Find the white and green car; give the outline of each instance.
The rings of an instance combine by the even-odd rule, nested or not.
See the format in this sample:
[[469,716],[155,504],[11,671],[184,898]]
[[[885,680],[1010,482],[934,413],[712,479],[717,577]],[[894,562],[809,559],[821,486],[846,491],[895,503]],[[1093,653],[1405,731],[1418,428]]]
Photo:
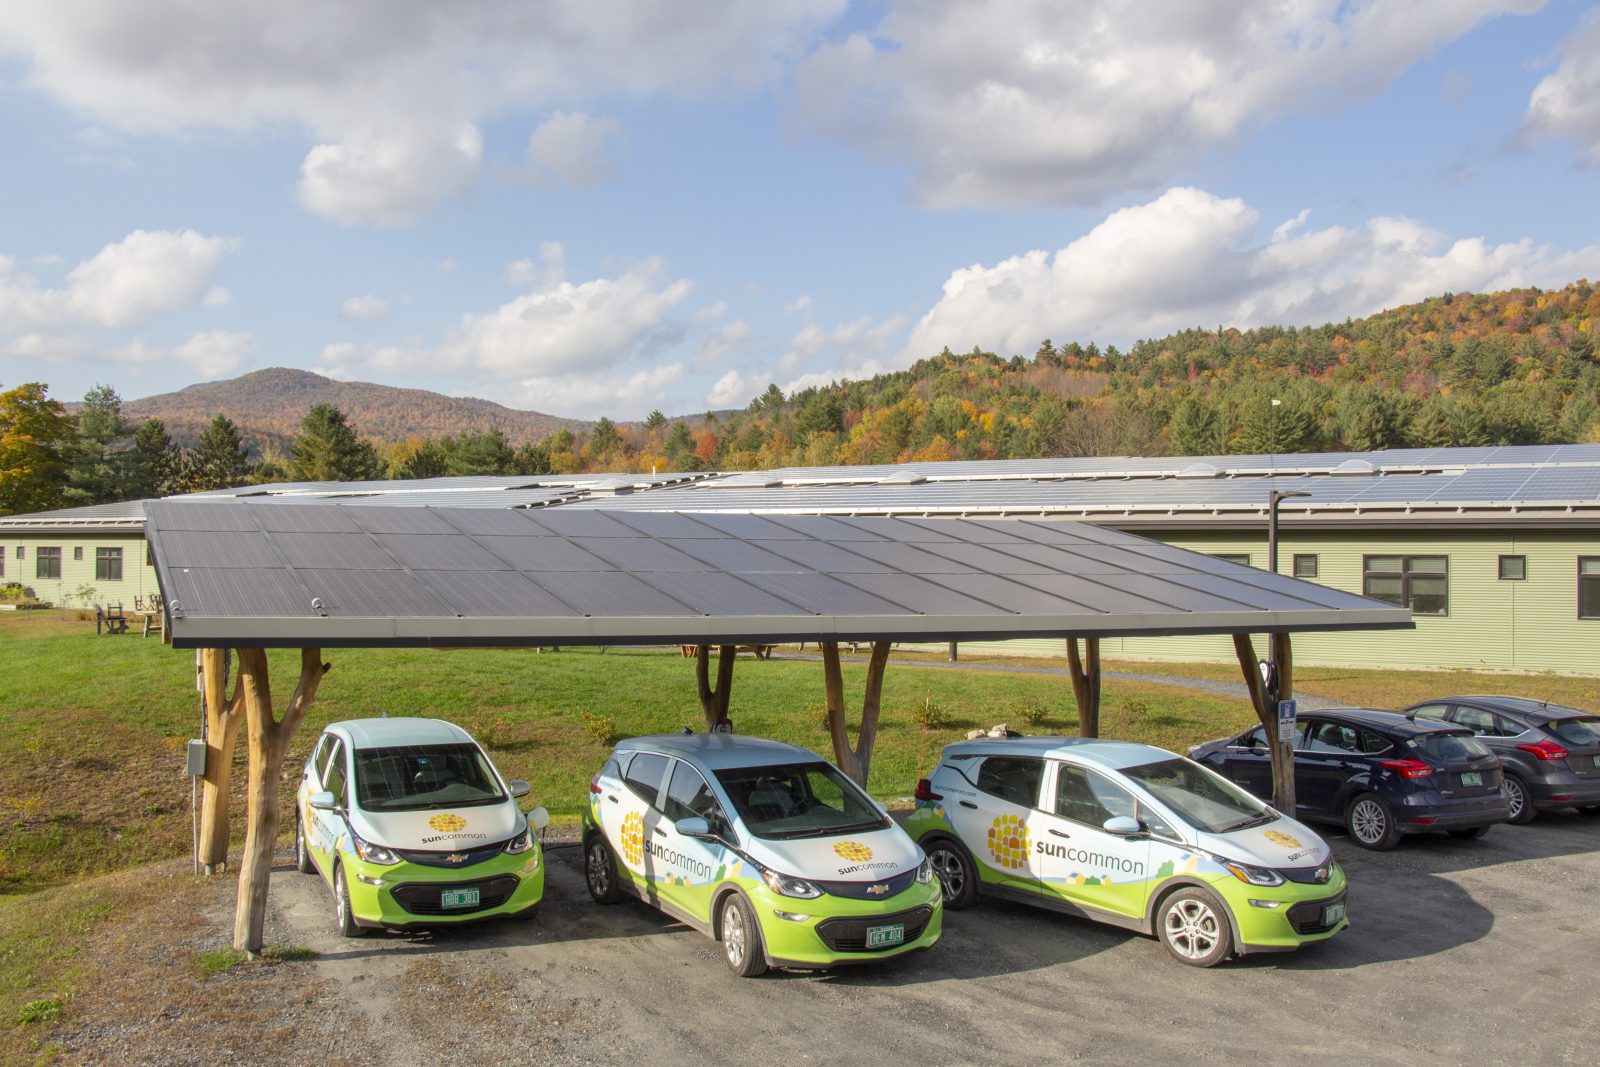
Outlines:
[[948,907],[963,908],[982,894],[1031,903],[1160,937],[1175,958],[1195,966],[1212,966],[1236,954],[1287,950],[1331,937],[1347,926],[1345,877],[1322,838],[1207,769],[1167,750],[1134,743],[1074,738],[977,739],[947,746],[930,777],[917,783],[917,807],[904,825],[927,853],[941,879]]
[[931,947],[941,935],[941,890],[921,849],[863,791],[823,758],[793,745],[724,734],[678,734],[623,740],[593,779],[584,822],[585,873],[589,892],[600,903],[614,903],[630,893],[721,942],[728,966],[739,976],[756,976],[770,968],[821,969],[848,962],[873,961]]
[[302,873],[319,873],[333,888],[338,932],[353,937],[369,929],[443,925],[528,912],[543,896],[544,872],[537,832],[549,822],[543,807],[524,815],[516,801],[530,792],[527,782],[505,780],[466,731],[445,721],[421,718],[381,718],[336,722],[324,729],[305,767],[296,802],[297,864]]

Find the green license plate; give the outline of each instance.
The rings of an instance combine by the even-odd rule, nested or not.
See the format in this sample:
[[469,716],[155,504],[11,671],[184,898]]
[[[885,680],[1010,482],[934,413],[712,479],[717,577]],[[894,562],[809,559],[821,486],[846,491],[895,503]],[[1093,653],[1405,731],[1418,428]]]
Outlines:
[[1323,913],[1323,925],[1332,926],[1343,920],[1346,914],[1346,904],[1340,903],[1326,906]]
[[1481,772],[1465,772],[1461,774],[1461,781],[1463,786],[1480,786],[1482,783],[1482,776]]
[[480,902],[480,890],[476,887],[455,889],[446,889],[441,891],[441,907],[445,909],[452,909],[478,906]]
[[868,927],[867,932],[867,948],[873,948],[903,943],[905,935],[904,923],[878,927]]

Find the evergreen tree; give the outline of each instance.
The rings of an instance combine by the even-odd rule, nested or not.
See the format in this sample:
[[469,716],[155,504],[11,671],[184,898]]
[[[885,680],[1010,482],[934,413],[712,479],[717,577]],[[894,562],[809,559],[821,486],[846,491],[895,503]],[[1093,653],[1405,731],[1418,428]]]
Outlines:
[[1226,450],[1227,426],[1220,412],[1210,403],[1198,396],[1190,396],[1179,402],[1174,409],[1170,424],[1170,453],[1179,456],[1221,455]]
[[236,427],[227,417],[219,414],[202,434],[196,448],[185,453],[180,478],[184,490],[188,492],[201,492],[233,487],[248,483],[252,468]]
[[667,421],[666,417],[659,409],[651,411],[644,421],[645,428],[652,431],[656,430],[663,426]]
[[609,418],[602,416],[594,425],[590,435],[588,452],[592,456],[597,457],[610,449],[619,442],[619,435],[615,425]]
[[85,395],[83,405],[75,417],[76,435],[68,451],[69,464],[62,500],[69,506],[87,506],[122,499],[127,491],[128,465],[128,425],[121,413],[121,400],[111,386],[96,385]]
[[131,499],[142,499],[163,496],[178,491],[178,476],[180,468],[180,456],[160,419],[151,418],[142,423],[135,434],[133,448],[129,458],[127,493]]
[[447,437],[440,443],[446,458],[444,474],[455,476],[505,475],[513,472],[516,456],[502,431],[496,428],[480,433],[465,433],[455,437]]
[[392,477],[396,479],[421,479],[441,477],[445,475],[447,470],[447,457],[443,448],[437,442],[427,441],[421,445],[392,470]]
[[313,406],[302,421],[299,435],[293,443],[289,473],[291,479],[303,481],[354,481],[373,480],[383,477],[383,465],[371,443],[358,437],[342,412],[332,404],[320,403]]

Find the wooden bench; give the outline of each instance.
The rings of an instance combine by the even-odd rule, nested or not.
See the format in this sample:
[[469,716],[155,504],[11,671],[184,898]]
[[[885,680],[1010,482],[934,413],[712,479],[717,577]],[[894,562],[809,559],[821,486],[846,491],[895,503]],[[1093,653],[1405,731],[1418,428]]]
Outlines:
[[[768,659],[776,645],[770,644],[743,644],[735,646],[735,656],[742,652],[749,652],[759,659]],[[681,655],[685,658],[697,658],[699,645],[689,644],[679,645]],[[709,646],[714,648],[721,646]]]
[[120,603],[114,606],[96,607],[96,627],[97,635],[106,634],[126,634],[128,630],[128,620]]

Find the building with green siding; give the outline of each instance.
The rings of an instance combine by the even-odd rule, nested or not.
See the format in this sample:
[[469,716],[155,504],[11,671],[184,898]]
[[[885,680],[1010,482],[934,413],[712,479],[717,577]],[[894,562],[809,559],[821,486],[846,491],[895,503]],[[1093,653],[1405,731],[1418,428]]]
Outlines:
[[[287,507],[310,500],[357,506],[463,506],[644,511],[898,516],[1063,516],[1104,524],[1258,568],[1268,567],[1268,494],[1299,493],[1279,503],[1278,572],[1410,607],[1417,627],[1411,632],[1297,634],[1294,651],[1299,664],[1480,669],[1600,674],[1600,444],[1267,456],[1078,458],[792,469],[726,474],[621,475],[435,479],[423,481],[256,486],[209,496]],[[142,537],[142,508],[127,504],[0,519],[1,582],[20,581],[51,602],[134,602],[157,591]],[[1227,638],[1129,638],[1104,641],[1103,655],[1125,659],[1234,661]],[[991,651],[1060,655],[1059,642],[1017,641]]]

